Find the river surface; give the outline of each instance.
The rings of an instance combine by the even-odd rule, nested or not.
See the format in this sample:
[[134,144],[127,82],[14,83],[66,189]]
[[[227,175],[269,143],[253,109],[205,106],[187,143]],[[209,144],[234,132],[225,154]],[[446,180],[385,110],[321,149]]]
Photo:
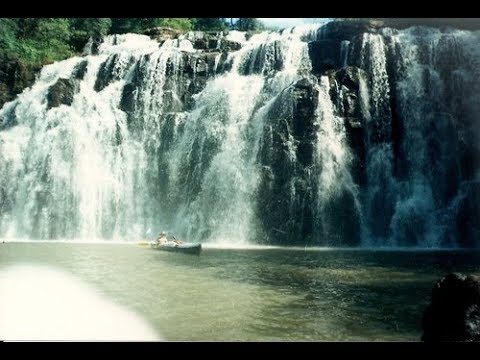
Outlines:
[[[430,298],[430,291],[434,282],[449,271],[480,275],[480,255],[472,250],[395,250],[254,248],[238,249],[205,248],[199,256],[156,251],[137,244],[58,242],[7,242],[0,245],[0,292],[6,296],[6,280],[9,276],[19,282],[26,277],[15,277],[15,269],[21,267],[31,269],[33,279],[40,281],[50,273],[34,269],[48,269],[85,283],[99,296],[131,312],[154,331],[158,340],[181,341],[417,341],[421,334],[421,315]],[[30,285],[31,293],[19,293],[22,298],[10,300],[8,313],[12,323],[18,324],[17,314],[23,314],[22,309],[15,309],[15,304],[34,302],[40,293],[50,303],[49,295],[59,297],[69,290],[61,281],[55,289],[57,295]],[[87,326],[91,326],[92,341],[97,339],[94,330],[99,328],[97,321],[110,322],[93,315]],[[95,303],[89,303],[85,314],[95,312]],[[48,319],[65,315],[53,310]],[[139,333],[135,340],[153,340]],[[69,292],[71,296],[81,302],[82,296]],[[28,322],[44,321],[31,315]],[[41,331],[33,338],[42,339]],[[76,327],[73,319],[68,326]]]

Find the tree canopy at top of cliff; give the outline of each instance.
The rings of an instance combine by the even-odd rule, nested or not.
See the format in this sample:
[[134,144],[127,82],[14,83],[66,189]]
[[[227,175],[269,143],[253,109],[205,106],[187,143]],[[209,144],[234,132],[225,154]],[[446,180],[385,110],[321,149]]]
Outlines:
[[6,102],[11,100],[26,87],[31,85],[34,81],[36,72],[40,70],[43,65],[62,60],[80,53],[90,37],[96,38],[111,34],[134,33],[143,33],[147,29],[155,27],[166,27],[186,31],[190,30],[215,31],[234,29],[246,31],[259,30],[263,28],[263,24],[255,18],[111,18],[0,18],[0,108]]
[[82,50],[89,38],[103,36],[110,34],[133,33],[140,33],[149,28],[163,26],[187,31],[192,30],[215,31],[220,30],[235,29],[248,31],[261,29],[264,25],[255,18],[163,18],[0,18],[0,59],[13,58],[20,61],[25,65],[42,65],[69,57]]

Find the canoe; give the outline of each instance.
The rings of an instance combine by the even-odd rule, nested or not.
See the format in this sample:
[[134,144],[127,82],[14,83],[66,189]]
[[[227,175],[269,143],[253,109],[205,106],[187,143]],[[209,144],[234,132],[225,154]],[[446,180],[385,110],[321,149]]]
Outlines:
[[178,252],[192,254],[199,254],[201,251],[201,243],[183,243],[177,244],[173,242],[169,242],[165,244],[157,244],[153,243],[151,244],[151,248],[156,250],[160,250],[172,252]]

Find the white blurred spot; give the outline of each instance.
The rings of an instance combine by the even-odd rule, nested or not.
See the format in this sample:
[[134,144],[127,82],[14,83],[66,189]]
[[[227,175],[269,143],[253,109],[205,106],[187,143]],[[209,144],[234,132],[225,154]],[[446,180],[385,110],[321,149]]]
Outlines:
[[7,340],[60,340],[83,341],[156,341],[161,340],[155,330],[137,315],[131,311],[114,303],[97,293],[94,288],[66,273],[40,266],[31,266],[23,265],[10,267],[0,272],[0,339]]

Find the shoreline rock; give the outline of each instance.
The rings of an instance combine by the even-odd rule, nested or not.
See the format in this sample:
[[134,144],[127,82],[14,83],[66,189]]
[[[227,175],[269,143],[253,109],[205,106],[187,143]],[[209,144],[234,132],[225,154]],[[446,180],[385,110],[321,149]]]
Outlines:
[[477,277],[454,273],[450,273],[435,283],[432,290],[431,302],[424,311],[422,323],[423,332],[421,340],[427,342],[452,341],[480,341],[480,279]]

